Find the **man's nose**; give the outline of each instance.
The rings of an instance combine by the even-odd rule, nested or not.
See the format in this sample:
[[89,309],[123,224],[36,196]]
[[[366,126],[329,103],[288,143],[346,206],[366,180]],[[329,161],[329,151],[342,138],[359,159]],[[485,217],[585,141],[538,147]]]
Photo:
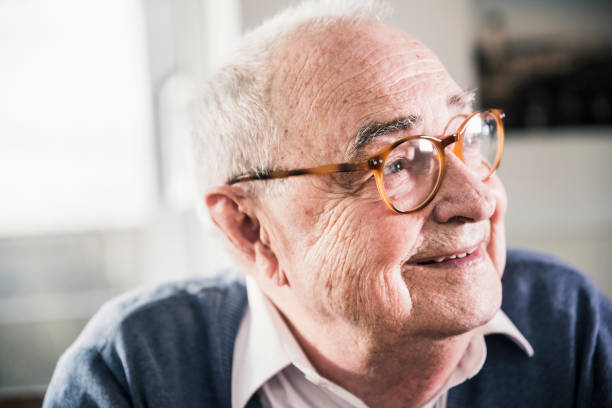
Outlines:
[[476,174],[469,170],[459,158],[453,154],[447,154],[445,175],[438,193],[434,200],[432,213],[435,221],[439,223],[460,222],[477,222],[491,218],[495,212],[496,204],[495,196],[488,183],[482,181]]

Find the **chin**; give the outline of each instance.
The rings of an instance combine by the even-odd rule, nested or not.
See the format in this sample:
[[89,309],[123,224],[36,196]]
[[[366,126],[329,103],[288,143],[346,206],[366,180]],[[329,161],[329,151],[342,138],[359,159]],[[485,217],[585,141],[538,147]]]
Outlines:
[[485,296],[478,294],[469,294],[457,302],[449,302],[440,314],[438,322],[432,327],[441,337],[459,335],[473,330],[484,325],[490,321],[500,309],[502,297],[501,292],[501,281],[496,287],[489,287]]
[[412,297],[414,301],[413,326],[417,332],[432,337],[439,338],[460,335],[475,329],[489,322],[501,308],[502,294],[501,280],[494,268],[490,268],[488,272],[474,280],[466,280],[462,282],[455,281],[452,285],[441,287],[435,292],[431,290],[423,293],[413,293]]

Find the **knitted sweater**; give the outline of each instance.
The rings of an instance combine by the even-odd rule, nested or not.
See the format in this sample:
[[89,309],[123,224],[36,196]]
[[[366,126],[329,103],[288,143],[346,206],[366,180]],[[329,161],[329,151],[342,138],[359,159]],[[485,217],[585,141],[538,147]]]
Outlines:
[[[216,278],[197,278],[129,293],[107,303],[91,320],[76,341],[60,358],[45,397],[43,407],[230,407],[232,363],[234,343],[247,301],[244,284],[229,272]],[[503,310],[534,347],[535,355],[529,359],[507,336],[491,335],[486,337],[487,361],[479,374],[449,391],[447,407],[612,407],[612,303],[583,275],[553,258],[524,251],[509,250],[503,280]],[[255,395],[247,406],[261,407]]]

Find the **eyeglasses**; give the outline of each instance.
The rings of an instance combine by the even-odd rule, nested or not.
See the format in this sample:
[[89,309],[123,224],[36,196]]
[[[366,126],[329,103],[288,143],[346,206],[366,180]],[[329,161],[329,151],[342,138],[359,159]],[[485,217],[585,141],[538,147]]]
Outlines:
[[[441,137],[424,135],[410,136],[398,140],[365,159],[358,161],[325,165],[316,167],[290,170],[277,170],[237,176],[229,181],[229,185],[252,180],[277,179],[310,174],[329,174],[362,171],[373,171],[379,193],[382,199],[390,209],[397,213],[404,214],[420,210],[431,202],[439,190],[445,173],[446,163],[445,148],[454,143],[453,153],[464,163],[469,170],[483,181],[487,181],[499,166],[503,150],[504,138],[503,111],[496,109],[476,111],[470,115],[458,115],[450,119]],[[456,132],[450,135],[446,135],[447,128],[460,117],[463,121]]]

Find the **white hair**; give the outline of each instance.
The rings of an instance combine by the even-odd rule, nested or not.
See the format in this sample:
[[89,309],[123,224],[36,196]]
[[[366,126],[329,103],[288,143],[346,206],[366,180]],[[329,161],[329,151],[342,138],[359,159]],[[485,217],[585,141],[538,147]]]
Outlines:
[[[273,167],[276,159],[281,151],[280,131],[271,111],[268,92],[271,75],[270,56],[272,51],[299,28],[308,25],[317,30],[334,23],[344,21],[381,20],[391,11],[387,5],[377,0],[320,0],[305,2],[285,10],[244,36],[230,60],[212,76],[205,86],[195,122],[193,141],[196,178],[201,197],[211,186],[224,184],[237,175],[254,172],[262,172]],[[266,186],[271,182],[260,183]],[[262,187],[265,192],[268,187]]]

